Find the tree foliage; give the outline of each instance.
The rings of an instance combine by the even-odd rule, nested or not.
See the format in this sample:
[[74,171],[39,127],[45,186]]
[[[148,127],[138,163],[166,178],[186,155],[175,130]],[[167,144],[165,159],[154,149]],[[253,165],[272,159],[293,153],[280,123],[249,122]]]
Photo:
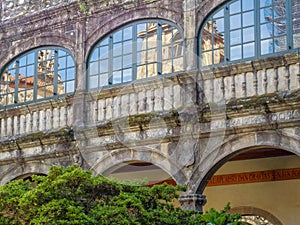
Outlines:
[[0,224],[6,225],[33,224],[38,225],[43,224],[52,225],[80,225],[123,225],[127,224],[134,225],[142,225],[159,224],[157,225],[206,224],[227,225],[228,223],[234,225],[238,224],[237,219],[240,217],[230,215],[226,212],[227,208],[220,212],[212,209],[203,215],[198,214],[194,211],[187,211],[174,207],[171,201],[178,197],[177,192],[184,189],[178,186],[176,187],[164,184],[151,187],[142,187],[122,184],[108,179],[102,176],[92,176],[92,172],[84,170],[74,166],[65,168],[61,167],[52,167],[48,176],[32,176],[33,182],[20,180],[13,181],[5,185],[0,187]]

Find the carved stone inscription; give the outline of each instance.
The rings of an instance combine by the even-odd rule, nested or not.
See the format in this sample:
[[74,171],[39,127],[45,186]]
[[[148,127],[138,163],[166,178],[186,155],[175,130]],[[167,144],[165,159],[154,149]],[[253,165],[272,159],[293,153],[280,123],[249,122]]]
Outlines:
[[300,179],[300,168],[292,168],[290,169],[281,169],[262,171],[249,172],[233,174],[216,175],[212,177],[208,184],[208,186],[219,186],[223,185],[240,184],[263,182],[278,181],[296,179]]

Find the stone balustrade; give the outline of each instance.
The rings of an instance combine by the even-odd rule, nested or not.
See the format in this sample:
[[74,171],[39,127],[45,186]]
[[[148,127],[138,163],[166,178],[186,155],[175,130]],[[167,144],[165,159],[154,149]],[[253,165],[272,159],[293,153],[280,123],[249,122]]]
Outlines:
[[61,129],[61,128],[70,127],[72,123],[72,107],[66,99],[60,99],[58,100],[53,100],[45,102],[41,102],[24,106],[20,106],[12,109],[2,110],[0,112],[0,141],[10,140],[13,136],[15,139],[19,137],[24,136],[35,133],[44,132],[44,133]]
[[230,66],[227,66],[202,70],[199,75],[200,81],[199,81],[202,85],[203,93],[209,103],[210,102],[219,103],[223,101],[228,101],[234,99],[245,98],[262,95],[273,93],[290,92],[297,90],[300,86],[300,75],[299,52],[278,57],[269,58],[265,60],[250,61]]
[[[183,110],[192,110],[197,108],[197,104],[224,105],[228,108],[228,103],[231,103],[238,99],[249,99],[270,94],[281,96],[280,98],[290,95],[300,87],[300,72],[298,58],[298,54],[294,54],[286,55],[279,58],[242,63],[238,66],[233,68],[229,66],[215,69],[203,70],[199,72],[189,73],[182,73],[175,76],[163,77],[156,77],[153,79],[136,81],[126,85],[122,85],[110,88],[104,88],[99,91],[91,92],[85,95],[84,106],[86,114],[73,115],[73,111],[75,106],[72,100],[64,98],[36,103],[0,111],[0,134],[1,140],[9,139],[9,137],[27,135],[35,132],[56,130],[65,127],[72,127],[77,120],[83,122],[88,126],[96,126],[119,118],[144,114],[155,113],[160,113],[179,112]],[[223,119],[214,121],[216,129],[225,128]],[[196,80],[199,84],[198,91],[196,91]],[[250,118],[246,125],[252,123]],[[198,102],[196,100],[196,95],[199,95]],[[231,122],[235,124],[234,118]]]

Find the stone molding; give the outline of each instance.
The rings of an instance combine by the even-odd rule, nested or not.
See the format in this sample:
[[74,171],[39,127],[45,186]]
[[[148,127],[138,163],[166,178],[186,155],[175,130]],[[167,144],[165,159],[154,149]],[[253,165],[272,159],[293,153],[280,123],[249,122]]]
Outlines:
[[183,194],[179,199],[179,201],[183,209],[188,210],[195,210],[199,212],[199,213],[203,213],[203,209],[202,208],[206,203],[207,202],[206,197],[205,195],[197,194]]

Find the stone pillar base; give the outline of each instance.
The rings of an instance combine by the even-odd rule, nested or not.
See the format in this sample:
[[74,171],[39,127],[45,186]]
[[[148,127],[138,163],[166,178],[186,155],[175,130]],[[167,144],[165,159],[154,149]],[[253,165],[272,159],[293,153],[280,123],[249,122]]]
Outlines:
[[184,194],[179,198],[179,202],[180,202],[183,209],[188,210],[195,210],[202,214],[203,213],[203,209],[202,208],[206,203],[207,202],[206,197],[205,195],[197,194]]

